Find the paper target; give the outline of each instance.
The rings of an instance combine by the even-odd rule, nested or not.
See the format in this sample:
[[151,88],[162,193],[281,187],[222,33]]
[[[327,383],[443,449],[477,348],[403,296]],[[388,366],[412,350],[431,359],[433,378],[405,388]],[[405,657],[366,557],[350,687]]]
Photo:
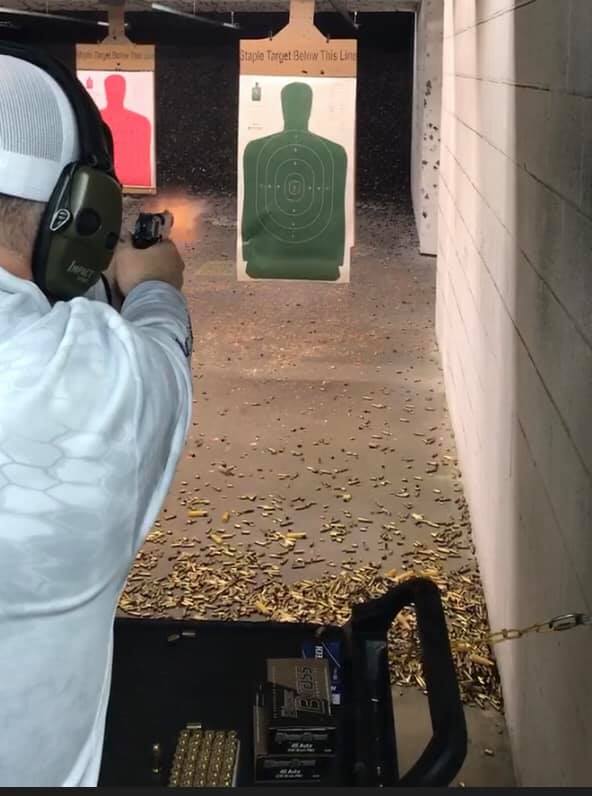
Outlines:
[[238,279],[301,279],[327,281],[349,281],[350,250],[353,243],[355,91],[355,79],[296,78],[240,76],[238,222]]
[[156,186],[154,75],[153,71],[139,72],[100,71],[94,70],[78,70],[77,75],[99,109],[102,117],[111,130],[114,143],[115,169],[118,177],[125,189],[145,189],[150,192]]

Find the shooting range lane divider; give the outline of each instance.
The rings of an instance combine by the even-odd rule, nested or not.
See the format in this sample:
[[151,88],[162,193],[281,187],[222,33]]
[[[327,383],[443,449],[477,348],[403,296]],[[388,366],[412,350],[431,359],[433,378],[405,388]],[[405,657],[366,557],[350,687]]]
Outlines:
[[78,78],[87,89],[100,110],[103,118],[110,128],[114,139],[115,159],[115,170],[126,194],[156,194],[156,186],[155,79],[155,45],[136,45],[125,36],[125,5],[123,1],[108,6],[109,34],[103,42],[96,44],[77,44],[76,49],[76,66]]
[[314,25],[315,0],[291,0],[289,24],[272,38],[240,41],[240,86],[239,91],[237,276],[239,280],[271,279],[349,282],[351,250],[355,239],[355,117],[356,103],[357,45],[356,39],[328,40]]

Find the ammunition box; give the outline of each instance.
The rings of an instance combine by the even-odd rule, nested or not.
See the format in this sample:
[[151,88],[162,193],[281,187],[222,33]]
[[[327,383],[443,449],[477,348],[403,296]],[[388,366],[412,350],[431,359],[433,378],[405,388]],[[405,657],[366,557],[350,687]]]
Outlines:
[[269,754],[266,742],[267,734],[263,707],[254,706],[254,748],[255,758],[254,763],[255,779],[256,783],[273,782],[313,782],[330,778],[335,765],[335,758],[331,756],[291,754]]
[[267,661],[267,681],[261,692],[267,753],[272,754],[312,754],[329,755],[335,753],[336,737],[335,719],[332,714],[329,670],[327,660],[303,659],[272,659]]

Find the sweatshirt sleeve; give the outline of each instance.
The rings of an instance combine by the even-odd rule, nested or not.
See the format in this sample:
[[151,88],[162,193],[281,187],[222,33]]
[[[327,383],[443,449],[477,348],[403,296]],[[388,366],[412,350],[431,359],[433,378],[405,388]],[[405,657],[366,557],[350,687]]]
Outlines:
[[182,454],[191,419],[192,387],[190,363],[193,343],[191,324],[185,300],[181,292],[163,282],[144,282],[130,292],[121,309],[121,317],[133,332],[127,339],[133,350],[129,360],[136,382],[135,426],[137,459],[136,470],[137,510],[134,545],[136,551],[143,542],[163,504],[173,479],[177,464]]

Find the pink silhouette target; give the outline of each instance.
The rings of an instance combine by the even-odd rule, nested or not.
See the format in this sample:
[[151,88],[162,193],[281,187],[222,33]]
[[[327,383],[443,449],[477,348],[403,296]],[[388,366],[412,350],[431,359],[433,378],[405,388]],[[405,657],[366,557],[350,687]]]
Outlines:
[[154,89],[152,72],[86,72],[78,72],[78,77],[87,89],[100,110],[103,119],[111,129],[114,142],[115,170],[119,180],[124,186],[155,188],[154,147]]

